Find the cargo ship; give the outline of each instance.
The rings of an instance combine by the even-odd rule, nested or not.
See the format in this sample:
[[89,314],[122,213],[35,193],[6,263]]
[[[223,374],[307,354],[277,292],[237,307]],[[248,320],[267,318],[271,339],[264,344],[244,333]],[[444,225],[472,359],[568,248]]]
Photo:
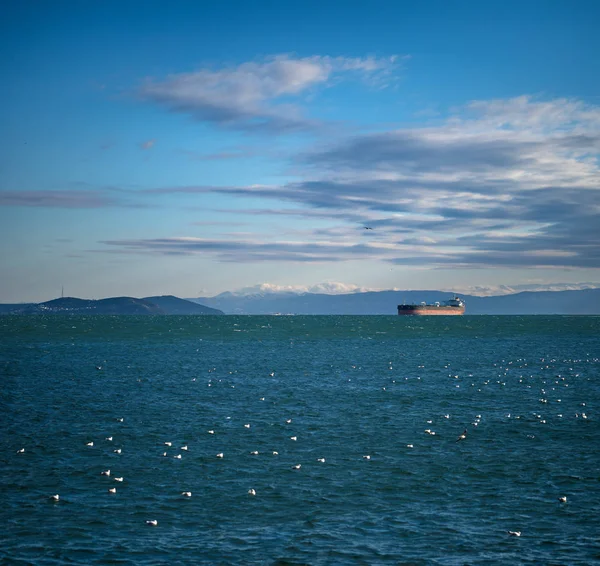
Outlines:
[[398,315],[416,315],[420,316],[425,315],[463,315],[465,311],[465,304],[459,297],[455,296],[453,298],[442,303],[436,302],[432,304],[428,304],[424,302],[419,304],[404,304],[398,305]]

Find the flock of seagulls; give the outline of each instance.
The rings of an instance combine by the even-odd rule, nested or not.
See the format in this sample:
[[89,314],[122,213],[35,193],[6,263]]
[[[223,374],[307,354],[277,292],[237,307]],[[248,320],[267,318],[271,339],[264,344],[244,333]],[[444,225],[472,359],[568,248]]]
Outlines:
[[[551,392],[555,391],[557,385],[569,386],[564,381],[564,376],[556,375],[553,383],[541,389],[542,397],[539,402],[546,405],[551,397]],[[468,441],[468,430],[466,427],[461,434],[456,438],[455,443]],[[507,535],[514,537],[521,537],[523,531],[517,530],[507,530]],[[475,428],[480,424],[482,417],[479,413],[470,424]],[[500,374],[496,384],[504,385],[502,380],[512,368],[507,368],[503,376]],[[146,525],[154,527],[158,526],[158,521],[154,519],[145,520]],[[101,470],[100,475],[109,478],[111,477],[111,469]],[[183,491],[179,494],[184,498],[192,498],[192,491]],[[247,492],[248,496],[257,497],[257,490],[250,487]],[[556,499],[562,504],[567,504],[567,496],[562,495]],[[541,415],[536,413],[536,418],[540,424],[545,424],[546,420]],[[60,502],[60,494],[55,494],[49,497],[54,502]],[[302,470],[302,464],[298,463],[291,466],[291,470]],[[162,445],[168,448],[173,448],[173,441],[164,441]],[[117,487],[109,487],[107,490],[109,494],[117,494]],[[315,462],[326,464],[326,457],[317,457]],[[436,432],[428,427],[424,432],[429,435],[435,436]],[[518,419],[522,417],[508,413],[505,418],[512,419]],[[583,413],[577,413],[576,418],[587,419],[587,415]],[[125,478],[121,476],[111,478],[117,482],[123,482]],[[180,447],[181,451],[188,452],[190,447],[186,444]],[[260,451],[253,450],[248,453],[253,456],[260,456]],[[112,452],[118,455],[122,454],[122,448],[115,448]],[[94,447],[94,441],[91,440],[85,443],[85,447]],[[361,459],[371,461],[371,454],[364,454]],[[225,456],[223,452],[218,452],[215,457],[222,460]],[[182,460],[182,453],[174,454],[173,459]],[[448,375],[453,379],[461,379],[458,374],[452,373]],[[290,441],[298,442],[298,435],[288,437]],[[440,417],[447,420],[451,420],[451,415],[447,413]],[[208,429],[207,434],[216,435],[215,429]],[[293,422],[293,418],[286,418],[285,423],[289,425]],[[246,423],[242,425],[246,429],[251,429],[251,423]],[[113,442],[113,436],[107,436],[104,441]],[[25,454],[25,448],[20,448],[16,454]],[[521,376],[519,383],[527,383],[525,377]],[[415,445],[411,443],[404,446],[412,450]],[[272,456],[280,455],[278,451],[272,450]],[[493,380],[485,380],[484,386],[490,384]],[[560,403],[562,399],[558,398],[552,402]],[[428,419],[427,424],[433,424],[433,419]],[[123,422],[124,418],[118,418],[116,422]],[[168,452],[164,451],[163,456],[168,457]],[[585,403],[580,403],[581,407],[585,407]],[[563,418],[562,412],[558,417]],[[476,386],[473,382],[470,386]],[[261,401],[266,400],[262,396]],[[387,391],[384,386],[383,390]],[[474,377],[470,375],[466,377]]]
[[[468,431],[464,429],[455,442],[466,441]],[[508,530],[507,535],[515,537],[521,537],[522,531]],[[158,526],[158,521],[154,519],[145,520],[146,525],[155,527]],[[185,498],[192,498],[192,491],[182,491],[181,496]],[[111,469],[100,471],[100,475],[107,477],[111,477]],[[53,494],[50,499],[54,502],[60,502],[60,494]],[[107,488],[108,494],[116,494],[118,488],[114,487]],[[250,496],[256,497],[257,493],[254,488],[250,488],[247,492]],[[472,425],[477,426],[481,420],[481,415],[477,415]],[[559,496],[558,501],[562,503],[567,503],[567,496]],[[173,445],[173,441],[166,441],[162,444],[170,449]],[[296,464],[292,466],[292,470],[301,470],[302,464]],[[220,459],[224,458],[224,452],[216,453],[216,458]],[[326,463],[325,457],[320,457],[315,460],[320,463]],[[120,476],[112,478],[117,482],[123,482],[124,478]],[[252,450],[249,455],[257,456],[260,454],[258,450]],[[365,460],[371,460],[371,455],[366,454],[361,457]],[[86,443],[86,447],[93,447],[95,442],[91,441]],[[179,448],[184,451],[189,451],[188,445],[184,445]],[[21,454],[25,453],[25,448],[18,449],[16,454]],[[437,434],[430,429],[426,429],[425,432],[431,435]],[[113,442],[113,436],[109,436],[104,439],[109,442]],[[122,454],[122,449],[116,449],[112,451],[117,454]],[[298,441],[298,436],[291,436],[290,441]],[[207,431],[210,435],[215,435],[215,430],[212,429]],[[285,420],[285,424],[292,424],[292,418]],[[251,427],[250,422],[243,425],[247,430]],[[173,457],[177,459],[182,459],[182,454],[177,454]],[[450,414],[445,414],[442,418],[450,419]],[[406,448],[414,448],[414,444],[407,444]],[[274,456],[278,455],[279,451],[271,451]],[[167,452],[163,452],[163,456],[168,456]],[[427,420],[428,423],[432,423],[432,420]],[[511,418],[510,413],[506,417]],[[123,422],[122,418],[117,421]]]

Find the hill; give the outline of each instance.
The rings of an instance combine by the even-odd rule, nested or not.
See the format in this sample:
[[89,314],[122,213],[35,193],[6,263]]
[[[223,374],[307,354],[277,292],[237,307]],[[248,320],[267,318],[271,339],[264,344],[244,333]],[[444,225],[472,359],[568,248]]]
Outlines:
[[170,295],[161,296],[145,297],[144,300],[156,305],[168,314],[173,315],[224,315],[223,311],[213,308],[208,307],[198,303],[183,299]]
[[60,298],[40,303],[16,304],[6,304],[0,305],[0,314],[17,314],[21,315],[36,314],[53,314],[126,315],[223,315],[222,311],[172,296],[163,296],[140,299],[131,297],[117,297],[98,300],[92,300],[69,297]]

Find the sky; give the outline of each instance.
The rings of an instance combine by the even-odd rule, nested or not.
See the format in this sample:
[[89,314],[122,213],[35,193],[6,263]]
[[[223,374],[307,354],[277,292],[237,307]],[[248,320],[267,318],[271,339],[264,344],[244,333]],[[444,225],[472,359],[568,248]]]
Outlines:
[[6,0],[0,24],[0,216],[0,303],[41,301],[62,295],[90,298],[168,294],[193,298],[242,289],[344,292],[387,289],[436,289],[484,295],[524,290],[600,287],[600,3],[593,1],[302,1],[37,1]]

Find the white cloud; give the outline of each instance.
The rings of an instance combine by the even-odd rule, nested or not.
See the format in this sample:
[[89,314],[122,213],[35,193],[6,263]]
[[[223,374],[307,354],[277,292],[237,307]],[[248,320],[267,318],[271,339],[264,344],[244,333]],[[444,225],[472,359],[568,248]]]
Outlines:
[[[540,101],[526,97],[508,100],[472,102],[440,124],[355,136],[305,154],[298,162],[303,179],[280,185],[159,187],[144,194],[181,194],[192,200],[195,194],[219,193],[225,196],[266,200],[272,208],[249,209],[248,214],[270,215],[274,220],[287,218],[290,225],[296,217],[304,221],[301,237],[288,226],[270,233],[265,225],[245,238],[213,234],[214,239],[189,241],[175,238],[109,242],[113,249],[144,253],[212,254],[224,261],[265,261],[326,262],[372,259],[399,265],[457,268],[493,267],[522,268],[600,268],[600,164],[600,108],[565,99]],[[273,199],[289,205],[273,207]]]
[[235,67],[217,70],[201,69],[194,72],[171,75],[162,80],[147,80],[139,90],[141,98],[166,106],[174,111],[189,114],[200,120],[225,126],[246,129],[268,129],[276,131],[284,131],[309,127],[311,122],[303,117],[299,108],[292,104],[293,100],[317,86],[326,85],[333,77],[351,73],[371,76],[376,73],[389,71],[395,64],[396,59],[327,57],[317,56],[302,58],[293,58],[287,55],[280,55],[263,62],[247,62]]
[[232,294],[240,296],[263,294],[301,294],[305,293],[326,294],[334,295],[337,294],[346,294],[379,290],[340,282],[335,282],[329,281],[311,285],[280,285],[268,283],[264,283],[235,290]]
[[562,291],[592,289],[600,288],[600,282],[564,283],[543,283],[535,283],[512,285],[480,286],[455,286],[451,289],[439,289],[441,290],[478,296],[493,296],[508,295],[528,291],[528,292],[547,291]]

